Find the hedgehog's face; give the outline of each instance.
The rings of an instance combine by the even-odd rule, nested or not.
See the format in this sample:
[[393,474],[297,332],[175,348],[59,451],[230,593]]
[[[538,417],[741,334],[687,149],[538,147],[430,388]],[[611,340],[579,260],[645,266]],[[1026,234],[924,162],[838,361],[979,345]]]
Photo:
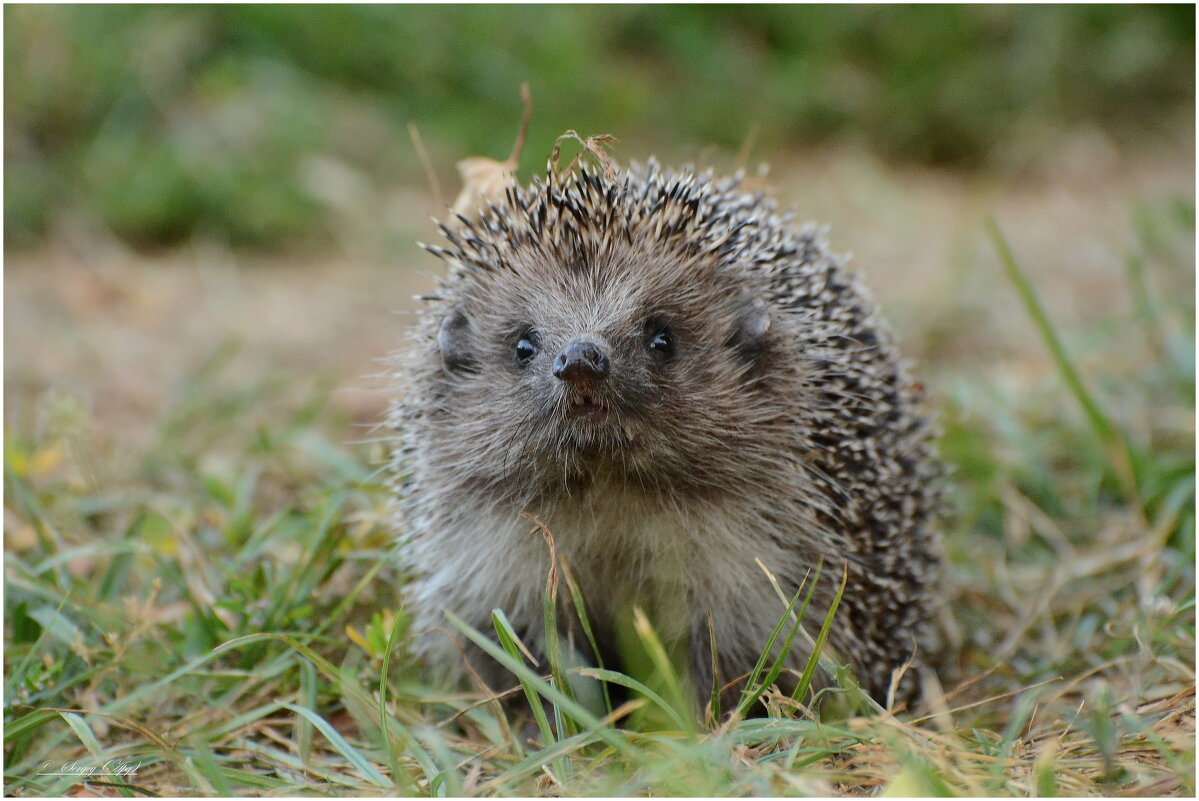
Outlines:
[[573,479],[602,470],[641,481],[676,481],[681,470],[702,483],[704,458],[728,459],[721,442],[743,436],[758,412],[752,385],[764,375],[769,323],[766,304],[745,292],[744,278],[692,263],[648,267],[630,255],[596,264],[530,266],[523,276],[501,275],[466,281],[457,303],[442,317],[436,343],[444,409],[464,439],[463,452],[446,459],[461,465],[472,451],[472,468],[502,472],[491,479]]

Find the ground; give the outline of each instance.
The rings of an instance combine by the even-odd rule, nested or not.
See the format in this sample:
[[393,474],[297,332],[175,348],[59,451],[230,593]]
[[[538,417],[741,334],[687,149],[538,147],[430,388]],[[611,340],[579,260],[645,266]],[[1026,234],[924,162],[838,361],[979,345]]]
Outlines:
[[[471,709],[459,696],[435,696],[440,708],[407,694],[417,680],[404,673],[389,698],[401,755],[393,747],[366,752],[375,766],[366,771],[316,720],[340,731],[361,750],[381,733],[369,682],[356,693],[337,683],[358,660],[378,671],[400,579],[386,563],[385,501],[374,472],[385,451],[375,430],[389,397],[384,358],[402,344],[415,295],[429,288],[440,264],[413,243],[436,237],[426,215],[437,210],[424,189],[408,187],[373,205],[348,206],[332,253],[283,256],[237,253],[199,240],[184,250],[136,254],[79,219],[63,218],[49,245],[8,255],[5,263],[6,613],[6,783],[27,795],[73,783],[31,782],[29,767],[90,754],[134,754],[150,765],[134,783],[161,792],[363,791],[393,787],[370,772],[389,768],[400,791],[860,793],[885,784],[892,793],[1194,793],[1194,150],[1121,155],[1100,135],[1079,137],[1027,175],[989,179],[928,170],[903,170],[844,149],[775,161],[768,178],[801,218],[827,222],[832,249],[851,253],[928,386],[945,430],[944,453],[958,472],[947,526],[946,604],[939,617],[950,648],[925,706],[896,717],[853,716],[816,729],[804,716],[763,733],[745,723],[701,737],[726,784],[677,785],[624,749],[635,737],[597,753],[582,732],[541,762],[472,709],[465,731],[423,734],[439,708]],[[233,651],[200,670],[211,648],[238,635],[286,631],[293,636],[319,618],[322,636],[307,643],[341,668],[326,668],[301,648],[260,641],[244,646],[264,661],[231,660]],[[996,225],[1059,335],[1068,358],[1062,367],[1000,255],[989,221]],[[154,581],[114,572],[125,542]],[[276,683],[227,684],[238,671],[269,664]],[[113,732],[131,719],[170,742]],[[166,661],[159,672],[131,664],[144,647]],[[28,717],[37,708],[87,710],[87,716]],[[572,759],[588,747],[597,767],[590,778]],[[157,682],[188,659],[199,675]],[[53,622],[59,603],[82,641]],[[274,692],[319,717],[274,705]],[[648,739],[637,746],[652,752],[674,741]],[[209,700],[186,710],[188,692]],[[256,589],[238,587],[240,568]]]

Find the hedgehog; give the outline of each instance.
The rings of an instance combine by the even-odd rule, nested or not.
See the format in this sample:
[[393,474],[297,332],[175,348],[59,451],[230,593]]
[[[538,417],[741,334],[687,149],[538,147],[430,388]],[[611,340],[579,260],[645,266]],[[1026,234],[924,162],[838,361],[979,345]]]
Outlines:
[[825,647],[852,668],[861,687],[882,704],[912,693],[913,677],[933,642],[928,621],[933,602],[942,475],[921,385],[913,380],[866,289],[826,245],[824,228],[798,223],[766,193],[749,189],[743,174],[722,178],[690,168],[669,170],[652,161],[627,167],[583,165],[520,185],[513,182],[472,216],[439,224],[445,243],[424,247],[447,264],[447,274],[426,302],[397,371],[403,383],[388,420],[396,435],[392,469],[399,548],[411,578],[406,590],[416,653],[444,673],[461,674],[465,664],[490,687],[514,685],[513,676],[445,623],[447,610],[483,633],[492,630],[492,610],[502,610],[535,659],[544,667],[546,578],[551,558],[543,527],[580,589],[592,636],[583,641],[564,613],[558,623],[586,661],[621,666],[621,628],[639,608],[681,661],[701,703],[711,687],[734,688],[752,671],[793,596],[807,579],[816,581],[801,635],[793,638],[780,682],[804,668],[829,607],[838,599]]

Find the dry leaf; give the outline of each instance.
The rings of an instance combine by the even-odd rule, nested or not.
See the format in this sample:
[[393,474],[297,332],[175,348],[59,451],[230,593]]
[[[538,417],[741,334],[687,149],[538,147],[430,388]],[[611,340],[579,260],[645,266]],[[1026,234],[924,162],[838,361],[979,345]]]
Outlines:
[[507,187],[515,181],[514,171],[516,165],[507,160],[502,162],[484,157],[469,157],[458,162],[456,166],[463,181],[463,187],[455,201],[452,210],[455,214],[469,216],[488,203],[495,203],[503,197]]

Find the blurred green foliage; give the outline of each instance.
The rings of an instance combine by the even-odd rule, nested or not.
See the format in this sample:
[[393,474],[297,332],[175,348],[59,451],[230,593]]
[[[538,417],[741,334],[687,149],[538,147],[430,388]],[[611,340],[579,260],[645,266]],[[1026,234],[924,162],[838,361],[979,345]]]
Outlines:
[[1096,126],[1117,137],[1144,138],[1194,116],[1194,9],[1189,6],[353,6],[7,6],[5,12],[5,245],[18,246],[39,242],[63,209],[89,214],[135,245],[169,245],[201,232],[241,245],[273,246],[321,235],[326,212],[320,165],[333,163],[382,188],[421,175],[405,126],[417,122],[439,167],[466,155],[506,156],[519,118],[518,85],[530,81],[536,109],[524,166],[536,170],[555,136],[568,129],[621,136],[628,154],[692,154],[708,144],[734,149],[756,136],[759,154],[832,141],[860,143],[889,158],[981,168],[1004,164],[1005,154],[1034,152],[1073,126]]

